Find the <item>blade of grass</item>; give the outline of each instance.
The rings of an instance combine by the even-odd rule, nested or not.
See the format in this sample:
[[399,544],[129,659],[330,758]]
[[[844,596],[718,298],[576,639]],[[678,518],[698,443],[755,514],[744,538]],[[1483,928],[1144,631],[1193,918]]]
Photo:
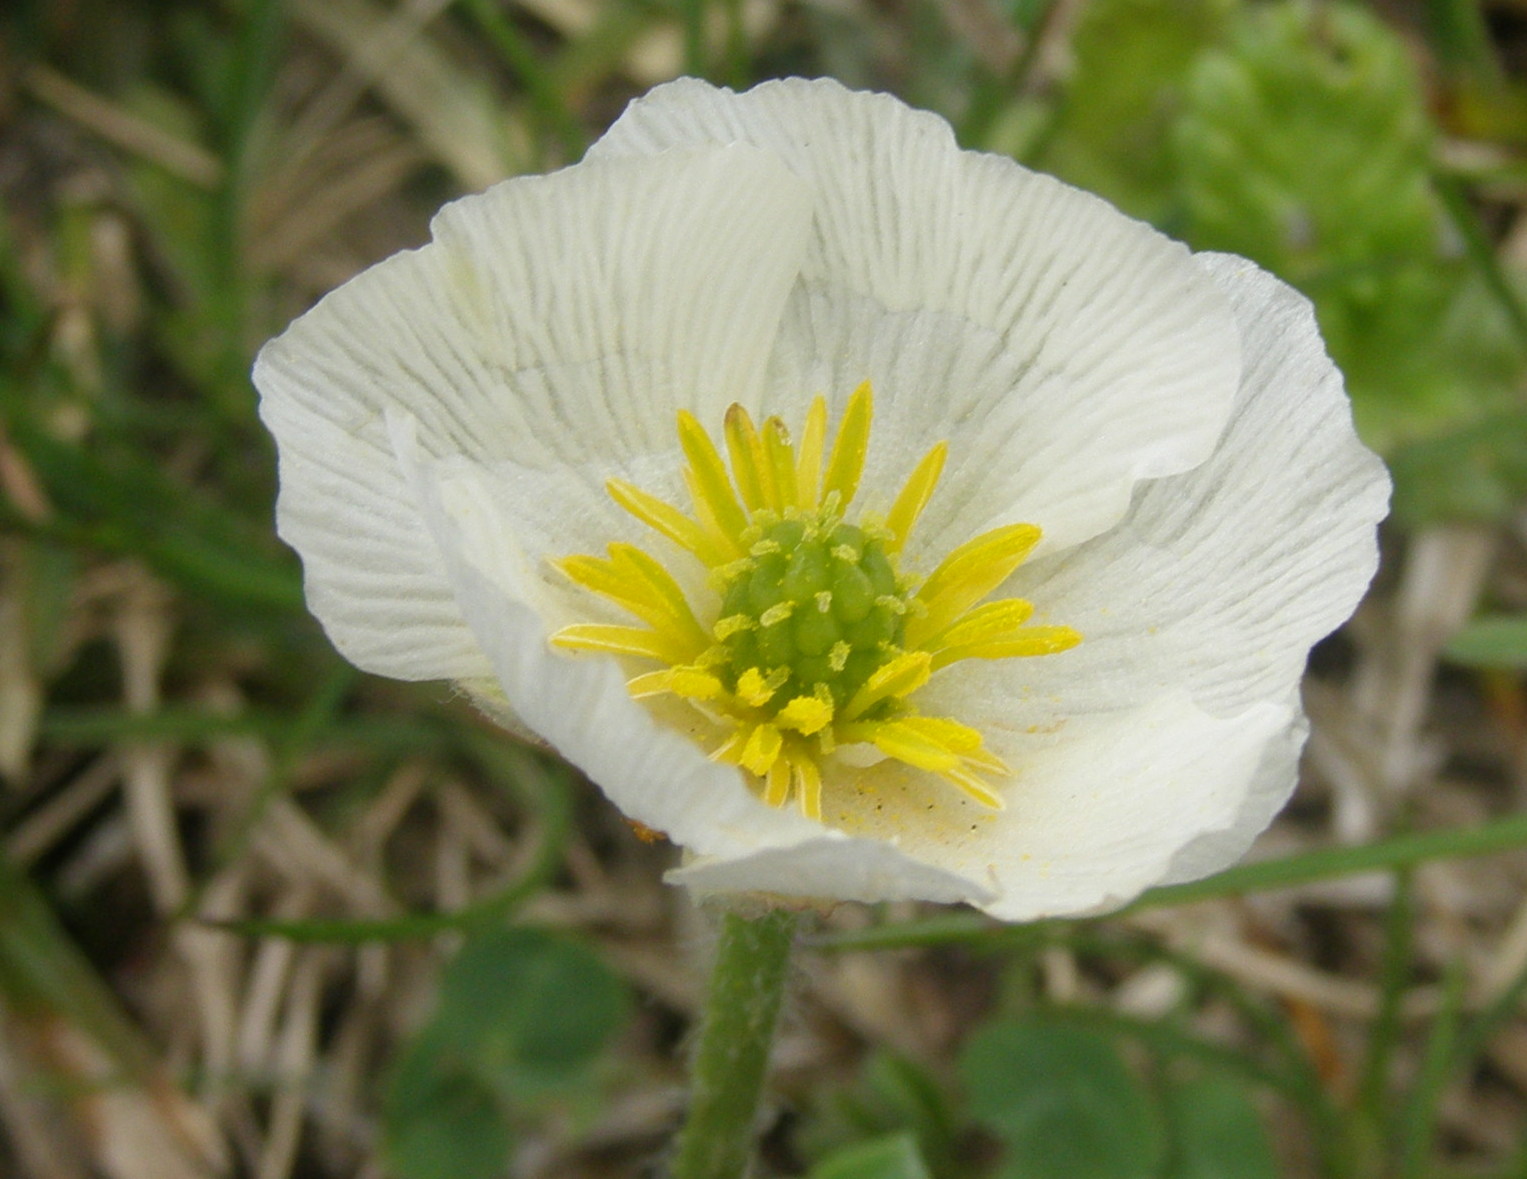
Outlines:
[[1381,1141],[1390,1140],[1392,1107],[1389,1090],[1391,1060],[1401,1034],[1401,1006],[1409,979],[1416,916],[1412,875],[1408,868],[1394,873],[1395,891],[1385,917],[1384,934],[1384,951],[1379,980],[1380,1004],[1378,1015],[1369,1031],[1369,1041],[1357,1090],[1357,1103],[1366,1126]]
[[[587,146],[587,137],[557,88],[549,72],[499,5],[490,0],[460,0],[468,14],[496,49],[525,88],[532,107],[541,122],[560,142],[567,160],[579,159]],[[545,152],[538,152],[544,162]]]
[[218,116],[219,137],[226,168],[213,205],[207,244],[209,271],[215,278],[206,312],[209,329],[217,331],[222,344],[217,379],[210,392],[218,396],[218,407],[229,422],[248,423],[254,418],[254,405],[246,376],[254,341],[244,338],[252,326],[249,314],[254,278],[246,262],[246,208],[258,179],[255,168],[261,156],[255,146],[287,26],[285,0],[255,0],[245,6],[239,32],[234,41]]
[[1527,348],[1527,308],[1512,285],[1495,250],[1459,182],[1448,174],[1438,171],[1433,176],[1434,185],[1444,206],[1463,239],[1469,257],[1489,290],[1504,311],[1519,342]]
[[308,750],[323,730],[330,726],[360,674],[347,663],[336,661],[326,678],[311,695],[294,723],[286,728],[276,746],[268,773],[248,801],[229,821],[226,833],[211,849],[212,868],[188,893],[172,920],[183,920],[200,907],[206,886],[223,868],[244,856],[272,802],[287,791],[293,768],[300,755]]
[[991,131],[1007,100],[1024,92],[1041,50],[1047,41],[1061,6],[1059,0],[1045,0],[1026,32],[1022,49],[1007,71],[998,77],[987,76],[978,80],[973,87],[970,105],[958,126],[957,137],[962,146],[978,149],[986,146]]
[[[1279,859],[1241,865],[1203,880],[1151,889],[1118,913],[1125,914],[1153,908],[1193,903],[1325,881],[1363,873],[1403,869],[1433,860],[1487,855],[1527,846],[1527,813],[1498,819],[1475,826],[1405,834],[1363,845],[1319,849]],[[975,914],[953,915],[814,937],[810,944],[821,949],[854,950],[905,948],[988,940],[1001,945],[1008,938],[1037,936],[1044,927],[1065,924],[1057,919],[1040,920],[1023,926],[1007,926]]]
[[1395,1179],[1422,1179],[1428,1173],[1428,1161],[1437,1127],[1439,1101],[1452,1072],[1465,989],[1466,975],[1461,960],[1453,960],[1444,981],[1442,1004],[1429,1035],[1419,1074],[1404,1106],[1398,1129],[1398,1158]]
[[59,1014],[95,1040],[126,1074],[142,1080],[154,1072],[154,1054],[122,1011],[115,997],[62,926],[49,903],[27,875],[16,868],[0,848],[0,992],[7,1007],[26,1019]]
[[52,436],[47,430],[19,414],[9,423],[11,434],[58,511],[45,521],[27,519],[0,498],[0,524],[66,545],[140,557],[172,582],[227,605],[238,603],[298,612],[304,604],[297,565],[272,543],[268,524],[244,518],[202,488],[180,485],[128,445],[96,445],[88,450]]
[[223,181],[223,167],[220,159],[197,144],[180,138],[141,118],[119,104],[100,97],[63,75],[42,65],[33,65],[25,74],[22,84],[35,97],[68,118],[122,149],[151,162],[197,187],[214,188]]
[[1476,856],[1527,846],[1527,815],[1514,815],[1473,826],[1404,834],[1362,845],[1322,849],[1280,859],[1241,865],[1204,880],[1152,889],[1124,911],[1173,905],[1323,881],[1361,873],[1409,867],[1432,860]]
[[1438,60],[1454,75],[1465,77],[1476,84],[1487,87],[1499,85],[1502,79],[1501,69],[1493,51],[1490,34],[1479,0],[1428,0],[1425,6],[1425,26]]
[[[249,710],[228,715],[189,709],[168,709],[148,714],[129,714],[114,708],[56,708],[47,711],[38,730],[44,739],[62,746],[93,746],[122,741],[167,741],[196,745],[232,736],[260,737],[284,744],[291,742],[290,732],[303,721],[286,713]],[[455,746],[456,739],[444,724],[408,715],[362,715],[334,718],[312,740],[311,748],[355,747],[376,752],[445,753]]]
[[568,771],[547,766],[536,758],[485,736],[469,741],[477,758],[494,771],[494,777],[520,790],[540,821],[540,838],[533,858],[521,876],[496,892],[451,912],[406,914],[382,919],[238,920],[204,922],[208,927],[247,937],[274,937],[300,943],[343,944],[426,939],[445,933],[499,924],[517,907],[541,890],[559,867],[572,823],[572,790]]

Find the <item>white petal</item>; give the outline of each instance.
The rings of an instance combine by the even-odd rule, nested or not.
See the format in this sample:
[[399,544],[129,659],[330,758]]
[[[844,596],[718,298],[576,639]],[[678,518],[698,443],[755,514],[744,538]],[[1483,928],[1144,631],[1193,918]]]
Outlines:
[[548,572],[521,547],[500,489],[486,467],[452,460],[432,460],[418,449],[413,423],[395,414],[392,427],[401,466],[409,479],[466,622],[487,656],[512,713],[594,780],[625,815],[668,835],[674,841],[702,855],[733,856],[821,837],[824,829],[796,813],[767,806],[746,789],[736,768],[713,763],[689,735],[659,724],[627,693],[624,676],[614,659],[553,651],[544,615],[551,590]]
[[1202,834],[1175,854],[1169,867],[1157,884],[1165,885],[1200,879],[1219,871],[1240,860],[1287,802],[1297,783],[1299,760],[1309,729],[1308,721],[1298,710],[1297,700],[1289,706],[1295,718],[1265,746],[1260,762],[1233,821],[1227,828]]
[[728,399],[757,390],[787,291],[794,279],[810,217],[803,186],[776,162],[750,147],[729,147],[641,160],[585,164],[545,177],[517,178],[442,210],[429,246],[390,258],[329,295],[262,351],[255,366],[262,416],[280,444],[279,531],[304,557],[310,604],[343,654],[367,670],[408,679],[476,677],[487,674],[392,455],[382,418],[389,407],[408,410],[426,453],[511,461],[524,468],[578,472],[588,485],[585,504],[603,503],[602,481],[653,448],[671,451],[674,411],[684,405],[717,420]]
[[994,893],[980,882],[915,859],[885,841],[825,837],[732,858],[699,859],[669,873],[664,877],[671,883],[686,885],[697,893],[757,892],[796,897],[875,902],[901,900],[983,904],[994,900]]
[[1231,720],[1209,716],[1179,691],[1126,712],[1079,717],[1053,732],[1025,734],[1003,749],[1016,773],[1004,786],[1006,809],[997,813],[968,801],[942,782],[888,763],[864,773],[859,789],[843,788],[823,800],[837,827],[860,838],[892,841],[903,854],[986,887],[996,896],[979,907],[1008,921],[1083,914],[1116,908],[1166,877],[1176,856],[1201,837],[1234,829],[1269,742],[1290,724],[1289,708],[1260,704]]
[[1242,328],[1246,369],[1234,415],[1213,458],[1189,473],[1143,487],[1125,520],[1110,533],[1055,560],[1021,569],[1008,588],[1036,602],[1039,621],[1064,622],[1083,633],[1081,645],[1060,655],[951,669],[946,707],[960,707],[958,677],[973,700],[1024,694],[1029,722],[1128,705],[1185,686],[1202,708],[1231,716],[1258,700],[1284,701],[1300,682],[1310,647],[1347,618],[1365,591],[1377,564],[1376,524],[1387,511],[1389,480],[1381,462],[1357,440],[1339,374],[1324,352],[1308,301],[1243,259],[1210,255],[1199,262],[1230,296]]
[[[947,122],[884,95],[853,93],[832,82],[789,79],[735,95],[689,79],[662,86],[633,104],[590,154],[591,158],[642,156],[677,146],[746,141],[779,155],[813,190],[814,230],[776,360],[776,386],[847,391],[904,331],[923,337],[959,336],[955,350],[986,349],[995,376],[976,387],[923,385],[880,398],[876,406],[888,429],[928,444],[960,427],[1006,457],[995,478],[982,457],[950,470],[945,484],[956,503],[984,491],[986,518],[1039,517],[1048,548],[1075,544],[1122,516],[1134,481],[1187,470],[1207,456],[1223,424],[1238,372],[1237,337],[1222,297],[1192,264],[1184,248],[1087,194],[997,156],[959,151]],[[917,363],[961,372],[966,363],[928,358]]]

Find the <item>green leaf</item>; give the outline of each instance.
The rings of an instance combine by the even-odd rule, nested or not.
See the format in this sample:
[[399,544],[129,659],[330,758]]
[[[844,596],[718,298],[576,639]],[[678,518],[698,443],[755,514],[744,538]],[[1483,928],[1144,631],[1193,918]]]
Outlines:
[[1165,1179],[1278,1179],[1278,1166],[1259,1114],[1239,1084],[1223,1075],[1209,1075],[1171,1089],[1166,1098],[1172,1133],[1172,1155]]
[[1394,515],[1401,523],[1413,528],[1440,521],[1461,519],[1492,523],[1507,519],[1527,496],[1527,411],[1489,416],[1474,425],[1442,437],[1415,442],[1396,451],[1390,461],[1395,481]]
[[1523,366],[1520,343],[1474,262],[1450,244],[1456,236],[1432,176],[1432,129],[1426,97],[1408,48],[1398,33],[1358,4],[1288,0],[1244,9],[1224,47],[1206,52],[1197,62],[1173,139],[1189,240],[1198,248],[1229,251],[1251,258],[1299,287],[1314,300],[1325,343],[1345,375],[1363,437],[1381,450],[1467,422],[1513,397]]
[[1430,188],[1430,128],[1423,92],[1402,40],[1379,20],[1356,5],[1288,0],[1242,12],[1229,44],[1204,55],[1195,68],[1175,142],[1197,245],[1243,253],[1296,281],[1333,268],[1366,268],[1387,260],[1430,256],[1439,242],[1440,208]]
[[512,1141],[506,1118],[494,1091],[447,1051],[437,1029],[417,1037],[400,1061],[391,1078],[383,1105],[383,1144],[390,1171],[401,1179],[492,1179],[505,1173]]
[[1154,1179],[1164,1155],[1163,1133],[1158,1114],[1108,1038],[1088,1030],[1034,1019],[990,1024],[971,1041],[960,1058],[960,1074],[969,1095],[972,1113],[999,1133],[1007,1148],[1002,1175],[1007,1179]]
[[445,1048],[474,1063],[480,1074],[511,1096],[524,1097],[576,1086],[624,1019],[628,997],[619,979],[588,948],[539,929],[499,929],[470,939],[444,971],[435,1023]]
[[1472,666],[1517,669],[1527,669],[1527,615],[1499,615],[1480,618],[1466,626],[1454,636],[1445,649],[1447,656],[1457,662]]
[[899,1134],[839,1150],[812,1168],[808,1179],[931,1179],[931,1174],[923,1160],[911,1135]]
[[1232,0],[1098,0],[1083,7],[1070,49],[1075,61],[1055,139],[1041,163],[1060,177],[1102,195],[1129,212],[1160,223],[1172,219],[1176,209],[1177,176],[1168,140],[1184,101],[1185,82],[1199,54],[1222,38]]

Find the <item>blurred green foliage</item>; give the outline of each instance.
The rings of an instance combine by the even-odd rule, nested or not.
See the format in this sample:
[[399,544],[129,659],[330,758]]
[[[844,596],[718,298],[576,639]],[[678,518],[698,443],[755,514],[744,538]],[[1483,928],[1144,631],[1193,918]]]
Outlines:
[[[1493,428],[1472,436],[1475,425],[1521,406],[1527,335],[1513,279],[1471,245],[1474,211],[1445,199],[1436,162],[1436,133],[1412,49],[1392,27],[1360,4],[1287,0],[1261,4],[1232,0],[1096,0],[1085,7],[1073,44],[1076,60],[1052,129],[1030,152],[1035,161],[1204,249],[1241,253],[1283,277],[1312,298],[1327,346],[1345,374],[1360,432],[1380,451],[1398,458],[1399,494],[1412,524],[1459,517],[1499,519],[1527,493],[1527,477],[1514,457],[1527,435]],[[1485,487],[1467,498],[1427,460],[1426,448],[1459,432],[1475,441],[1454,474]]]
[[1037,1019],[993,1023],[982,1029],[961,1054],[960,1071],[972,1115],[995,1130],[1006,1147],[1001,1179],[1153,1179],[1159,1173],[1167,1145],[1160,1113],[1125,1065],[1113,1041],[1098,1032]]
[[933,1179],[912,1137],[903,1134],[873,1140],[843,1149],[819,1163],[809,1172],[808,1179]]
[[1527,616],[1521,615],[1480,617],[1451,637],[1445,652],[1453,661],[1470,666],[1505,669],[1527,670]]
[[506,1170],[516,1115],[544,1107],[547,1102],[588,1103],[596,1063],[626,1018],[628,999],[623,985],[593,951],[564,937],[533,928],[509,928],[480,933],[466,941],[443,972],[435,1013],[404,1051],[390,1078],[384,1109],[386,1155],[401,1179],[491,1179]]

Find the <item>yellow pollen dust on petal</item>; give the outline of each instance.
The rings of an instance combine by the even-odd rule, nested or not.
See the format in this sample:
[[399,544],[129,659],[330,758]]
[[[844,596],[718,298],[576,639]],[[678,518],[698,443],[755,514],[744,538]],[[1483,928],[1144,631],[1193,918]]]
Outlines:
[[687,702],[704,717],[713,760],[739,767],[769,806],[797,805],[804,816],[820,821],[824,790],[854,788],[835,752],[844,746],[872,746],[882,756],[937,777],[977,804],[995,810],[1005,805],[993,782],[1013,777],[1010,767],[985,746],[981,732],[950,717],[922,715],[915,698],[933,675],[962,660],[1047,655],[1075,646],[1081,636],[1067,626],[1029,626],[1033,605],[1016,597],[983,603],[1027,557],[1041,536],[1037,526],[1012,523],[959,544],[923,581],[902,573],[897,562],[938,485],[950,454],[947,442],[937,442],[923,455],[882,517],[846,518],[866,476],[874,392],[866,380],[848,398],[829,449],[827,401],[818,395],[809,402],[797,444],[783,419],[770,415],[759,426],[741,405],[730,406],[721,425],[720,449],[694,415],[680,411],[676,422],[690,513],[619,479],[606,483],[613,501],[702,564],[705,577],[676,576],[654,556],[631,544],[611,543],[604,557],[579,554],[551,562],[570,582],[633,616],[642,626],[581,623],[561,628],[550,639],[557,648],[660,664],[629,676],[628,691],[637,700],[668,696]]

